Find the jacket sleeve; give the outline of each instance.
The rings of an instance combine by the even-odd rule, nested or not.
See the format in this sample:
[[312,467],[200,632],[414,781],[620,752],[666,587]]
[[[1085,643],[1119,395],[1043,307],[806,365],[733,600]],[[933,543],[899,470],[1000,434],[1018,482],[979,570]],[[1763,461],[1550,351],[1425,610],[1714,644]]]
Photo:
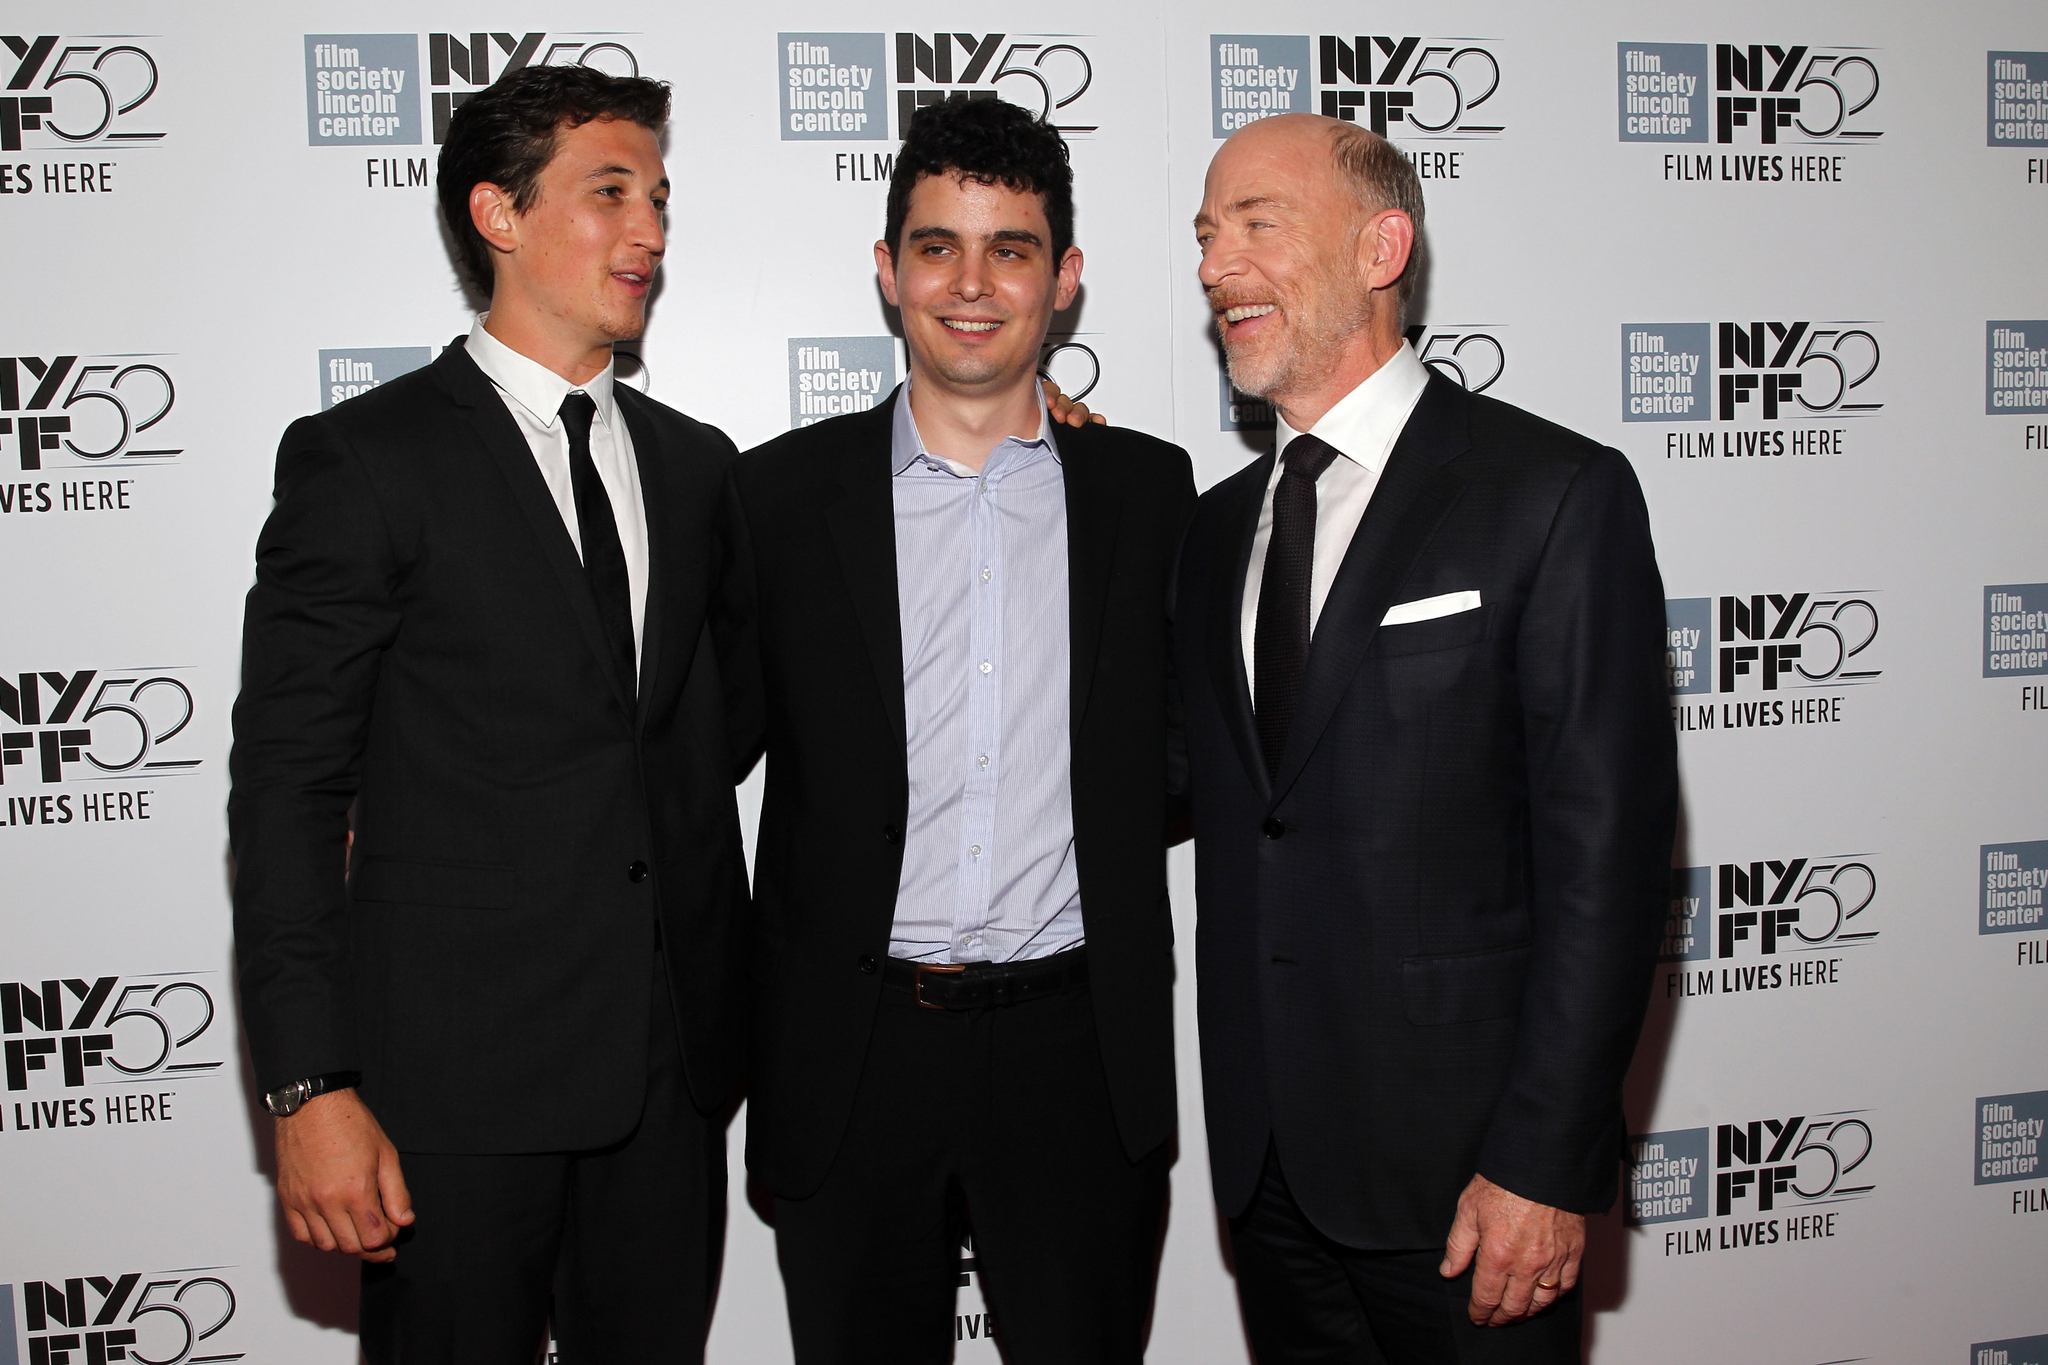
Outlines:
[[234,708],[229,823],[234,865],[234,929],[242,1003],[258,1087],[266,1091],[307,1075],[360,1068],[350,977],[345,871],[346,841],[382,655],[400,629],[399,570],[372,481],[360,458],[328,422],[308,417],[287,430],[277,458],[274,508],[257,542],[255,583],[246,600],[241,690]]
[[1497,1184],[1536,1202],[1578,1212],[1602,1212],[1613,1203],[1622,1136],[1620,1093],[1645,1014],[1658,931],[1666,911],[1677,804],[1676,750],[1663,674],[1663,594],[1642,493],[1627,459],[1609,448],[1582,467],[1561,501],[1520,622],[1516,654],[1526,753],[1532,868],[1532,954],[1510,1077],[1482,1145],[1478,1169]]
[[750,530],[735,471],[729,467],[721,502],[716,535],[715,560],[716,578],[710,604],[712,631],[724,683],[734,783],[745,780],[760,759],[766,745],[766,710],[760,654],[757,587]]
[[1166,613],[1169,633],[1166,660],[1167,775],[1166,842],[1170,847],[1193,838],[1189,756],[1186,731],[1184,697],[1178,676],[1173,636],[1182,554],[1198,503],[1190,462],[1184,451],[1177,451],[1170,497],[1169,542],[1174,548],[1167,570]]

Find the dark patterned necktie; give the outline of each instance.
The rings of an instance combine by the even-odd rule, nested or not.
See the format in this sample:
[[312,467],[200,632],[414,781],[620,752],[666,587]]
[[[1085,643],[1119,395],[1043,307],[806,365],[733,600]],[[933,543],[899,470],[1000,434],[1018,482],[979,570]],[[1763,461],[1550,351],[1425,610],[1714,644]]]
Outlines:
[[591,452],[590,433],[597,406],[589,395],[580,391],[567,394],[559,410],[569,441],[569,459],[584,569],[619,674],[630,696],[637,696],[637,675],[627,567],[612,504],[595,467]]
[[1339,452],[1313,435],[1302,434],[1291,441],[1282,456],[1283,472],[1274,490],[1272,524],[1258,600],[1254,642],[1256,724],[1269,777],[1277,777],[1309,655],[1311,588],[1317,509],[1316,482]]

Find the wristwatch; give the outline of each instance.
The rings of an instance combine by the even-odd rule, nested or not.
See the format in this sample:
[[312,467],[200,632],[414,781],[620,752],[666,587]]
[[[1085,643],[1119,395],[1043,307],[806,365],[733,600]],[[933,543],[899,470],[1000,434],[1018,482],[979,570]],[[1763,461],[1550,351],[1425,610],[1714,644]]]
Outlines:
[[285,1117],[294,1113],[313,1097],[333,1091],[357,1087],[361,1082],[361,1073],[351,1071],[321,1074],[295,1081],[268,1093],[263,1097],[266,1109],[275,1117]]

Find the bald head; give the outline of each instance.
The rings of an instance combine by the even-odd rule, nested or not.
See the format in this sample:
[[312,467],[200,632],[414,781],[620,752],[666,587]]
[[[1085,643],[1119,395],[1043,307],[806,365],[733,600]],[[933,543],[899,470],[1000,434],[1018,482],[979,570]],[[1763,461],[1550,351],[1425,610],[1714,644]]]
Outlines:
[[1316,115],[1288,114],[1257,121],[1229,137],[1212,161],[1195,230],[1203,251],[1201,277],[1215,313],[1232,376],[1241,391],[1275,401],[1296,430],[1307,430],[1314,418],[1391,356],[1399,346],[1403,306],[1415,274],[1422,199],[1413,168],[1388,142],[1353,124]]

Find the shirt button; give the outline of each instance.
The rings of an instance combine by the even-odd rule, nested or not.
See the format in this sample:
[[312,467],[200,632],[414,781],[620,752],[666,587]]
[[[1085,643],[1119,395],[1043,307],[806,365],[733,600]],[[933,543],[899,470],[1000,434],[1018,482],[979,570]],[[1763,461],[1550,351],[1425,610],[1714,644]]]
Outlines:
[[981,577],[984,582],[988,581],[992,579],[992,568],[988,566],[984,566],[981,571]]
[[647,879],[649,872],[646,862],[636,860],[630,864],[626,872],[629,882],[637,884],[643,882]]
[[970,845],[969,851],[971,856],[977,858],[981,857],[982,849],[979,844]]
[[978,766],[983,769],[988,769],[990,762],[989,758],[986,754],[978,756],[977,761]]
[[985,675],[992,672],[992,663],[985,660],[979,664],[979,671]]

